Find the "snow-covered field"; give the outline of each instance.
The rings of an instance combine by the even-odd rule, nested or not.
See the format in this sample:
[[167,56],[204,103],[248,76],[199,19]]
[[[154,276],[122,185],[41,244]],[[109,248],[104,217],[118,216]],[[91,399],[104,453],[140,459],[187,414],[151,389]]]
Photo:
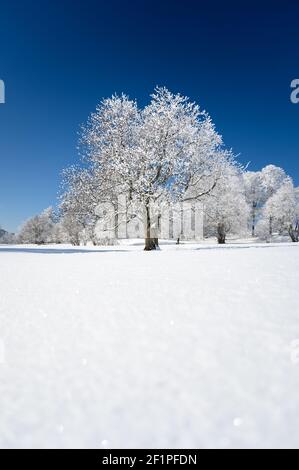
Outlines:
[[299,246],[295,244],[265,245],[238,245],[221,247],[209,245],[162,246],[161,252],[143,252],[141,245],[95,248],[0,246],[0,447],[145,447],[173,448],[238,447],[299,447],[299,299],[298,292],[299,270]]

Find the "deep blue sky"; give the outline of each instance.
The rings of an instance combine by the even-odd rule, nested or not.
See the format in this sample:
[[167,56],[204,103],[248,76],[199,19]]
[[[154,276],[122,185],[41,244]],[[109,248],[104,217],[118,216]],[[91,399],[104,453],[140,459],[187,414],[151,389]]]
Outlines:
[[62,169],[77,160],[77,131],[101,99],[115,92],[124,92],[144,106],[155,85],[163,85],[189,96],[210,113],[227,146],[239,154],[241,163],[251,161],[250,169],[258,169],[269,163],[283,166],[299,185],[299,138],[299,106],[290,103],[290,81],[299,77],[299,1],[213,1],[97,0],[0,1],[0,77],[6,84],[6,104],[0,106],[0,225],[13,231],[24,219],[55,203]]

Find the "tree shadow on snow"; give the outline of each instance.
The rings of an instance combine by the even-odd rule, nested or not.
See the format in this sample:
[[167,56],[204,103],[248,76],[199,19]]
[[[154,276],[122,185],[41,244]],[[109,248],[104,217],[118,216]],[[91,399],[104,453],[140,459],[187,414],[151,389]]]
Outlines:
[[123,252],[127,252],[127,250],[119,249],[94,249],[94,250],[78,248],[78,249],[73,248],[67,249],[69,248],[42,248],[10,247],[6,247],[0,246],[0,252],[13,253],[17,253],[50,254],[79,254],[98,253]]
[[237,245],[219,245],[195,248],[196,251],[207,250],[218,250],[225,249],[223,250],[251,249],[258,249],[277,248],[281,248],[287,246],[296,246],[296,244],[287,244],[280,243],[282,244],[278,244],[272,245],[274,244],[264,245],[241,245],[243,246]]

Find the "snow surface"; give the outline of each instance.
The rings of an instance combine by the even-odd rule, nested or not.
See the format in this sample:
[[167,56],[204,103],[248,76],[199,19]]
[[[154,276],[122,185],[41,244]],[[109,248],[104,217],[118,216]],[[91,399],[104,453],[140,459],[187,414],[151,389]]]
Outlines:
[[146,252],[138,245],[96,248],[0,246],[0,447],[72,447],[144,448],[275,447],[299,447],[299,309],[298,286],[299,246],[295,244],[272,245],[238,244],[221,247],[210,245],[164,245],[159,252]]

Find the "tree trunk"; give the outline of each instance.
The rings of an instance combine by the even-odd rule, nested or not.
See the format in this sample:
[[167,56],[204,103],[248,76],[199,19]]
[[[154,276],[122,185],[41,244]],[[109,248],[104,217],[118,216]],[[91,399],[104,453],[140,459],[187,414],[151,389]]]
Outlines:
[[298,242],[299,240],[299,228],[295,227],[294,229],[292,226],[289,226],[288,232],[290,237],[293,243],[294,242]]
[[217,236],[218,244],[225,244],[226,242],[226,234],[224,224],[220,223],[219,223],[217,227]]
[[255,233],[256,217],[256,206],[254,202],[252,205],[252,237],[255,237]]
[[97,238],[95,234],[92,234],[91,239],[93,246],[97,246]]
[[74,234],[74,235],[70,237],[71,244],[74,246],[80,246],[80,239],[79,234]]
[[272,236],[273,232],[273,219],[271,215],[269,218],[269,233],[270,237]]
[[158,244],[158,238],[155,238],[151,237],[151,224],[150,211],[149,202],[146,206],[146,230],[145,245],[144,249],[145,251],[149,251],[156,250],[156,249],[159,245]]
[[156,245],[154,239],[155,238],[146,237],[145,241],[145,245],[144,250],[147,251],[156,250]]

